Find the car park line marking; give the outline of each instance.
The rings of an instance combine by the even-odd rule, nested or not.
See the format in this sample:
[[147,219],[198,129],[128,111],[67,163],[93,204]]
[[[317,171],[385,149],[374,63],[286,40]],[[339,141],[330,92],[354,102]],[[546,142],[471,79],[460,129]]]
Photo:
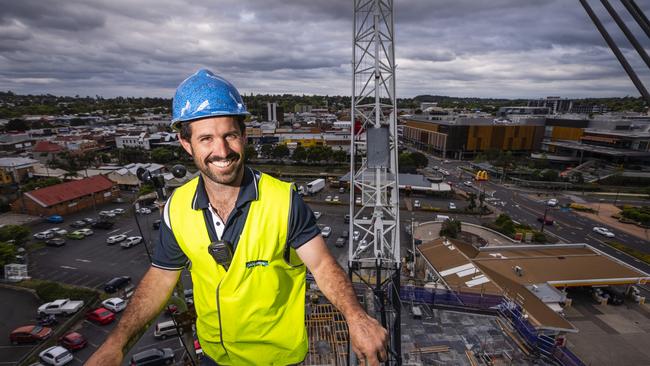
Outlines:
[[92,262],[91,260],[83,259],[78,259],[78,258],[74,260],[81,262],[88,263]]
[[114,233],[120,230],[119,228],[117,229],[115,229],[107,233],[109,235]]
[[62,265],[61,267],[60,265],[60,268],[67,269],[75,270],[78,268],[69,266]]

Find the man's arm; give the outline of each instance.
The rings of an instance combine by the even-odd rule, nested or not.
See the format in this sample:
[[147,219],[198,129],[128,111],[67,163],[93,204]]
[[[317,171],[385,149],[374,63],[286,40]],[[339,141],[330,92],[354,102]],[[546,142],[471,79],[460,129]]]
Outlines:
[[331,303],[343,314],[347,322],[353,350],[361,362],[366,361],[368,365],[378,365],[380,361],[387,361],[387,350],[388,332],[377,321],[366,313],[357,300],[352,285],[344,271],[331,254],[321,236],[317,236],[298,248],[296,251],[298,255],[312,273],[320,289]]
[[123,349],[131,338],[149,321],[158,315],[168,300],[180,275],[181,271],[165,270],[151,266],[140,282],[119,323],[99,349],[91,357],[85,365],[121,365],[124,356]]

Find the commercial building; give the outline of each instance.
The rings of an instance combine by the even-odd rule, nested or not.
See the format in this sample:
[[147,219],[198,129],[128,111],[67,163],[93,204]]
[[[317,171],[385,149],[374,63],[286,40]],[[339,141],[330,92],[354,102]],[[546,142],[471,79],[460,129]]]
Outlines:
[[111,201],[119,196],[119,191],[114,183],[104,176],[99,175],[93,177],[59,184],[23,193],[22,197],[12,203],[11,208],[13,212],[25,213],[37,216],[47,216],[56,214],[63,215],[95,207],[95,206]]
[[602,104],[595,104],[585,101],[562,98],[558,96],[550,96],[545,99],[528,100],[527,106],[530,107],[544,107],[549,108],[551,114],[576,113],[582,114],[605,113],[609,111],[608,107]]
[[15,157],[7,158],[0,158],[0,185],[19,183],[27,179],[34,170],[34,166],[39,162],[30,158]]
[[420,117],[410,117],[402,118],[403,129],[402,138],[409,143],[415,144],[418,149],[428,151],[446,157],[458,159],[467,158],[489,150],[504,150],[525,153],[540,149],[544,133],[544,119],[536,118],[515,121],[482,117],[459,117],[451,121],[443,120],[432,120]]

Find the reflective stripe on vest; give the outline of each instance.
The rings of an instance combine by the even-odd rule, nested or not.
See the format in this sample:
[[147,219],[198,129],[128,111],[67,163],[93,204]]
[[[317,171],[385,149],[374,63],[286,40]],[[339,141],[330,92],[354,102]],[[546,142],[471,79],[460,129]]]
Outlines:
[[[191,273],[194,291],[194,303],[197,314],[197,332],[203,351],[220,365],[283,365],[299,363],[304,360],[308,346],[304,318],[305,296],[305,265],[292,266],[284,260],[291,203],[291,185],[262,173],[258,185],[258,199],[251,202],[247,218],[228,272],[214,261],[206,249],[211,242],[202,209],[192,210],[192,203],[198,182],[198,177],[175,190],[169,204],[169,215],[171,228],[180,247],[191,261]],[[290,248],[292,263],[296,263],[295,250]]]

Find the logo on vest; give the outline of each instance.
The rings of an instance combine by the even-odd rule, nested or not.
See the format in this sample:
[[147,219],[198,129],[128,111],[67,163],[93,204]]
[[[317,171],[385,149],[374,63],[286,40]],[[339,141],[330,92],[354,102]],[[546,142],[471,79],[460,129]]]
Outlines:
[[258,266],[268,266],[268,261],[264,260],[257,260],[253,261],[250,261],[246,263],[246,268],[250,269],[251,268]]

